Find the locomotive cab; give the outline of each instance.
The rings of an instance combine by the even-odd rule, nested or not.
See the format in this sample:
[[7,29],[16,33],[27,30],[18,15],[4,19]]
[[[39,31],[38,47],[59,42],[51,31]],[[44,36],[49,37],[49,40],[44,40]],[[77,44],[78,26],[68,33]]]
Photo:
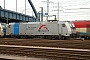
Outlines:
[[3,37],[4,35],[3,29],[1,23],[0,24],[0,37]]
[[69,21],[67,22],[69,23],[71,30],[71,34],[72,32],[71,37],[76,37],[76,32],[77,34],[76,29],[76,28],[73,22]]

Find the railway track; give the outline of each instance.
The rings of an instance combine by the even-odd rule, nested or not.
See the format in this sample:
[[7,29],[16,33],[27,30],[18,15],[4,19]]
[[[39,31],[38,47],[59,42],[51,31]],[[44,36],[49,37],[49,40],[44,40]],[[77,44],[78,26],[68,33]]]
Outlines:
[[0,44],[0,54],[4,54],[13,55],[25,56],[30,57],[42,58],[46,58],[54,60],[62,60],[60,59],[65,60],[90,60],[90,50],[80,50],[76,49],[78,50],[65,49],[61,49],[57,48],[59,49],[53,48],[53,49],[48,47],[44,48],[43,46],[43,48],[39,47],[34,47],[26,46],[28,47],[24,46],[25,47],[21,46],[16,46],[12,45],[14,46],[8,45],[10,46],[6,45],[8,46],[4,45],[6,46],[2,45],[2,47]]
[[15,45],[28,46],[38,46],[43,47],[41,46],[46,47],[53,47],[66,48],[71,48],[84,49],[90,49],[90,40],[83,40],[85,41],[77,40],[51,40],[37,39],[15,39],[11,38],[7,39],[9,38],[5,39],[1,38],[0,40],[0,44],[5,45]]
[[[8,38],[0,38],[0,45],[11,45],[9,46],[0,46],[0,54],[16,55],[23,56],[31,57],[42,58],[48,58],[50,60],[50,59],[53,60],[90,60],[90,40],[80,41],[82,40],[51,40],[37,39],[22,39]],[[30,46],[36,46],[35,48],[31,47],[30,49]],[[53,47],[53,49],[51,48],[44,48],[47,47]],[[41,46],[43,48],[40,48]],[[10,46],[13,45],[15,46]],[[39,48],[37,48],[38,46]],[[18,47],[15,47],[16,46]],[[66,49],[63,49],[64,48]]]

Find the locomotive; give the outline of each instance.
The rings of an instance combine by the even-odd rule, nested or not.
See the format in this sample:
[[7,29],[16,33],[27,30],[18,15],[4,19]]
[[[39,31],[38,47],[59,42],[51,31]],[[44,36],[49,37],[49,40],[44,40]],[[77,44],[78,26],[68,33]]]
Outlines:
[[76,30],[78,34],[77,33],[78,36],[77,37],[81,38],[90,39],[90,21],[73,21],[74,24],[76,28]]
[[4,37],[4,36],[6,33],[6,24],[4,23],[0,23],[0,37]]
[[5,23],[0,23],[0,37],[11,37],[26,38],[37,38],[52,39],[64,39],[75,38],[79,38],[90,39],[90,21],[48,21],[46,22],[28,22],[24,23],[26,22],[18,23],[10,23],[6,25]]
[[76,31],[75,27],[73,23],[74,22],[62,21],[54,21],[50,20],[52,21],[42,22],[33,22],[19,23],[10,23],[7,25],[6,34],[8,37],[14,37],[23,38],[21,37],[26,38],[37,38],[52,39],[68,39],[72,37],[75,37]]

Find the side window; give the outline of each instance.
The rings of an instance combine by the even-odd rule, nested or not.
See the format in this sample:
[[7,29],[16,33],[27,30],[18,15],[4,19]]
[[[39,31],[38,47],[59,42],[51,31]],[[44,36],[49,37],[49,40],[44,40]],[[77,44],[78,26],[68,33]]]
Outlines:
[[62,27],[65,27],[65,24],[62,24]]
[[12,27],[10,26],[12,25],[8,25],[8,28]]

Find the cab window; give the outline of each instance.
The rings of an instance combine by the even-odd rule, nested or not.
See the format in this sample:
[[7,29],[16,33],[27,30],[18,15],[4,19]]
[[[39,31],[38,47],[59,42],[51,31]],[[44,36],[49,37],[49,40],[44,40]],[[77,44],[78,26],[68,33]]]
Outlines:
[[65,24],[62,24],[62,27],[65,27]]
[[12,27],[10,26],[12,25],[8,25],[8,28]]

